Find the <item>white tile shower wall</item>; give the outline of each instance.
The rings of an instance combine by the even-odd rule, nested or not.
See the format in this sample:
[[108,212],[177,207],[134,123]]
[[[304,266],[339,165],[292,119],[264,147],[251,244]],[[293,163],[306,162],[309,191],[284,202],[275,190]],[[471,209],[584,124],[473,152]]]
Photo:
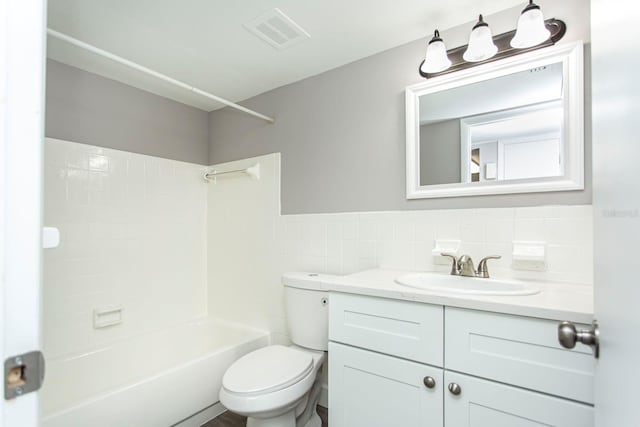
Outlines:
[[[44,252],[44,349],[48,357],[90,350],[123,338],[159,329],[206,314],[206,219],[207,187],[202,178],[203,166],[47,138],[45,144],[45,225],[59,227],[62,236],[60,248]],[[120,325],[93,330],[92,310],[110,306],[123,306],[123,321]]]
[[282,285],[280,281],[281,270],[278,265],[278,244],[276,232],[280,213],[280,154],[272,154],[218,165],[212,167],[220,171],[240,169],[260,163],[260,180],[254,180],[243,174],[235,174],[223,176],[208,184],[208,310],[218,317],[250,326],[271,331],[275,342],[286,342],[286,332]]

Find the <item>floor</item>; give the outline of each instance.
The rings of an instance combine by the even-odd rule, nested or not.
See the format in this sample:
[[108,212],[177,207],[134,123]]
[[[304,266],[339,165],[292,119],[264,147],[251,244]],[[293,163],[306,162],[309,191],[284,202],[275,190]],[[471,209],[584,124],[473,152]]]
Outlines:
[[[202,427],[246,427],[246,417],[240,416],[230,412],[229,410],[223,414],[203,425]],[[320,417],[322,421],[322,427],[328,427],[328,409],[321,406],[317,406],[317,412]]]

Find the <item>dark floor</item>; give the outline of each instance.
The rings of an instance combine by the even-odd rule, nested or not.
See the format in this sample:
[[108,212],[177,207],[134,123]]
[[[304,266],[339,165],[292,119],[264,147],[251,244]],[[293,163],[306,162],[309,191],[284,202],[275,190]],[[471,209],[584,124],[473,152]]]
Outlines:
[[[228,411],[223,414],[203,425],[202,427],[245,427],[246,423],[246,417],[240,416]],[[322,421],[322,427],[328,427],[328,409],[321,406],[317,406],[317,412],[320,417]]]

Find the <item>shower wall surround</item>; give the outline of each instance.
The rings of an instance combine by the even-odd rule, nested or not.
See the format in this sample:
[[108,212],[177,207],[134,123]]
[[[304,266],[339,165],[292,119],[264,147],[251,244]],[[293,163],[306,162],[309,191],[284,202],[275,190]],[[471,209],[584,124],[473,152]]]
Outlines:
[[[123,338],[168,327],[206,314],[206,221],[207,187],[201,177],[203,166],[47,138],[45,144],[44,225],[58,227],[61,232],[61,246],[44,252],[44,353],[50,358],[65,354],[88,351]],[[123,324],[100,329],[93,329],[93,310],[116,307],[122,307]]]
[[280,218],[280,154],[273,154],[214,166],[217,170],[234,170],[260,163],[260,180],[253,180],[245,175],[228,175],[209,183],[208,192],[208,307],[211,314],[228,320],[272,331],[277,342],[286,342],[286,323],[283,302],[283,293],[280,276],[283,272],[280,261],[278,226]]

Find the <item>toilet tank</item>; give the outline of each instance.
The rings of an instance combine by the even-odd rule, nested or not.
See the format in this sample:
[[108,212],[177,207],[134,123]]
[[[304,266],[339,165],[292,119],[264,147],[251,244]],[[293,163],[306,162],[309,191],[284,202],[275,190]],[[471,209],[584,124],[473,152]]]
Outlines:
[[302,272],[283,273],[282,282],[285,288],[285,305],[289,334],[293,343],[299,346],[315,350],[328,351],[328,325],[329,295],[322,281],[331,276]]

